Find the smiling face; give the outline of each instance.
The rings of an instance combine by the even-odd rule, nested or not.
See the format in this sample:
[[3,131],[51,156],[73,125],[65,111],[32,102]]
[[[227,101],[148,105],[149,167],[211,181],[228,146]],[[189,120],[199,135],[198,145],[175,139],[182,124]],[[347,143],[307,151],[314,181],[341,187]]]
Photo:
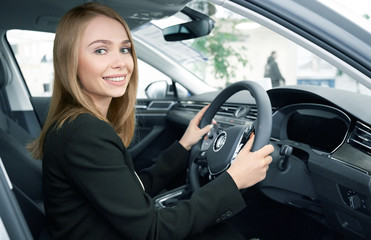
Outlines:
[[126,30],[122,24],[116,20],[102,15],[95,17],[89,22],[81,40],[79,48],[77,74],[85,93],[91,98],[102,114],[106,115],[110,103],[113,98],[120,97],[125,94],[134,67],[134,63],[131,51],[131,44]]

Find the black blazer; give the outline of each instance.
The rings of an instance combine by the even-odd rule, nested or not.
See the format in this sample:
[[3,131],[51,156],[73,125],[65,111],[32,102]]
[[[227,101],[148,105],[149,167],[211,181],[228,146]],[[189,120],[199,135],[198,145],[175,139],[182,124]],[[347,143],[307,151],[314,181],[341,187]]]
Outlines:
[[51,233],[54,239],[128,239],[132,240],[153,239],[182,239],[196,234],[219,221],[228,218],[244,208],[245,204],[243,198],[229,174],[225,173],[200,189],[194,192],[190,200],[180,201],[176,207],[157,210],[151,197],[162,189],[181,171],[187,169],[188,153],[177,141],[160,155],[155,165],[139,174],[145,190],[143,190],[141,183],[135,173],[131,157],[111,125],[89,114],[82,114],[72,121],[66,121],[60,129],[53,129],[49,131],[45,140],[43,161],[43,180],[45,195],[45,209]]

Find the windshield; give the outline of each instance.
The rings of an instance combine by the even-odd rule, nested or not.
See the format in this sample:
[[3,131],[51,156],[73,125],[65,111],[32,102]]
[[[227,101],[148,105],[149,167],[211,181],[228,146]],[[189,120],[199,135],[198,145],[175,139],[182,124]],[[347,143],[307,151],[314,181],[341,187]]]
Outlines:
[[[166,42],[163,37],[161,28],[182,20],[178,18],[170,18],[153,22],[134,30],[134,35],[167,54],[172,59],[186,68],[210,86],[221,89],[232,83],[243,80],[252,80],[258,82],[266,89],[288,85],[314,85],[341,89],[371,95],[371,91],[354,79],[350,77],[340,69],[335,67],[314,54],[293,42],[261,25],[220,6],[214,5],[205,1],[196,1],[188,6],[207,15],[215,20],[215,28],[208,36],[179,42]],[[350,14],[347,10],[347,17],[353,16],[359,16],[359,24],[363,24],[367,28],[371,27],[370,12],[371,7],[358,8]],[[348,4],[341,5],[341,1],[333,5],[331,1],[321,0],[325,2],[331,2],[331,6],[340,8],[345,5],[349,11]]]

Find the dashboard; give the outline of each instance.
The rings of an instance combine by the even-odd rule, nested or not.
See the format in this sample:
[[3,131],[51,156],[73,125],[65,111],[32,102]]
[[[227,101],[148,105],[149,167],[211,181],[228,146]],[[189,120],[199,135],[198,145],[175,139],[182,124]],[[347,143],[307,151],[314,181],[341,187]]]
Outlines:
[[[273,122],[271,140],[276,150],[272,155],[273,159],[265,180],[258,186],[263,193],[274,200],[300,209],[323,223],[327,224],[341,232],[345,232],[357,238],[371,239],[371,187],[371,123],[371,111],[367,111],[371,102],[371,97],[334,89],[309,86],[291,86],[293,87],[276,88],[268,91],[272,106],[272,118]],[[254,99],[248,92],[244,91],[236,94],[226,101],[219,110],[214,118],[222,127],[251,124],[256,120],[257,110]],[[210,103],[218,93],[208,93],[201,95],[193,96],[179,102],[169,113],[167,118],[170,123],[187,126],[190,119],[204,106]],[[288,167],[281,169],[278,164],[286,157],[279,154],[279,150],[283,145],[293,147],[292,155],[287,156]]]

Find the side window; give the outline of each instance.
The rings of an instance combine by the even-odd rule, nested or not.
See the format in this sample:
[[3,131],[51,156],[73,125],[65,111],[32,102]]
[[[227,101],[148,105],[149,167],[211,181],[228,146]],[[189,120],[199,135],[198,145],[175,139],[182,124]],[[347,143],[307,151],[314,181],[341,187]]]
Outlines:
[[[139,81],[137,94],[137,98],[140,99],[144,99],[148,97],[146,93],[146,89],[153,83],[157,82],[161,82],[165,83],[165,87],[171,85],[171,81],[170,77],[169,77],[150,65],[145,62],[138,59],[138,69]],[[161,94],[156,96],[159,96],[156,98],[162,98]]]
[[[23,75],[30,93],[32,97],[50,97],[52,94],[52,89],[54,74],[52,54],[53,54],[54,33],[19,30],[11,30],[7,32],[7,38]],[[171,78],[145,62],[138,59],[139,79],[137,98],[148,98],[145,91],[148,86],[155,82],[165,82],[167,87],[172,85],[172,81]],[[176,84],[177,89],[184,95],[188,94],[188,92],[183,86]],[[160,99],[161,95],[157,95]]]
[[7,37],[27,85],[31,96],[36,97],[44,96],[47,97],[52,95],[52,87],[54,74],[53,67],[52,54],[53,50],[54,34],[50,33],[30,31],[14,30],[7,31]]

